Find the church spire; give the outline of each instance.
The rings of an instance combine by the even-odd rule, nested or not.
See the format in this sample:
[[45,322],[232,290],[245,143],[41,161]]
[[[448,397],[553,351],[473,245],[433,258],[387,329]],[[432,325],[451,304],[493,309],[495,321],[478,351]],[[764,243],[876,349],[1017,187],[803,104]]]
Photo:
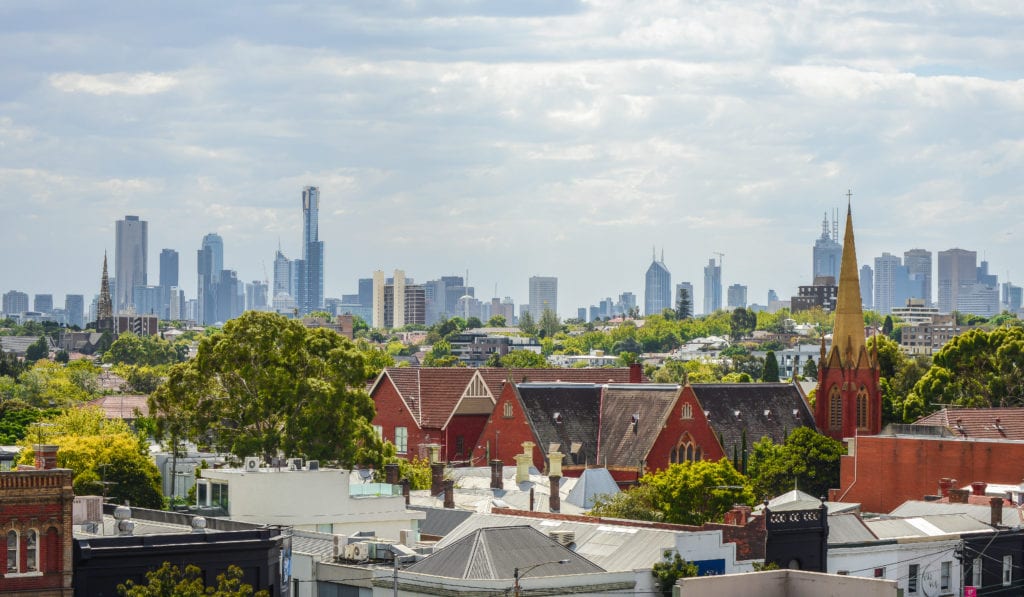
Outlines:
[[838,349],[840,358],[844,366],[856,366],[865,343],[864,323],[852,219],[852,211],[849,202],[843,246],[832,346],[834,351]]
[[100,293],[97,304],[97,322],[111,319],[113,314],[108,275],[107,256],[105,251],[104,255]]

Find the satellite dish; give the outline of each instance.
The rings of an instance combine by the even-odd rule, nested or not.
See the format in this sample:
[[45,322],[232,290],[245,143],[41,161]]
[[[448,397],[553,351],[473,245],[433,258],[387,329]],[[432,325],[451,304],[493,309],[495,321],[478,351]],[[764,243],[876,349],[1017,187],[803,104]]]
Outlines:
[[359,476],[365,484],[371,480],[372,480],[373,474],[373,469],[358,469]]

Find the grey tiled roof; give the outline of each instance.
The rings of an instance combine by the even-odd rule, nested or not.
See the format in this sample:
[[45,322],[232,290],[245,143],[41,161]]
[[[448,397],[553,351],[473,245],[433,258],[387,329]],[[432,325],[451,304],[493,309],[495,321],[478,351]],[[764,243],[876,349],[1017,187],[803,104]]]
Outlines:
[[407,569],[411,572],[448,578],[467,579],[513,579],[515,568],[527,568],[538,562],[557,562],[561,560],[569,560],[566,564],[545,564],[534,569],[530,576],[544,576],[582,574],[604,572],[603,569],[530,526],[518,526],[481,528],[465,536]]
[[[560,444],[559,451],[566,455],[563,465],[594,464],[596,460],[596,452],[601,412],[601,386],[594,384],[547,384],[521,383],[516,386],[516,390],[524,406],[525,413],[538,438],[541,451],[547,454],[550,444]],[[579,445],[579,449],[573,454],[573,444]],[[556,423],[556,414],[561,420]]]
[[[606,388],[602,407],[601,430],[601,463],[610,466],[636,466],[640,460],[645,459],[663,429],[667,416],[675,404],[680,392],[680,387],[676,385],[633,384],[629,385],[610,385]],[[632,419],[634,414],[639,415],[635,434]]]
[[732,457],[734,445],[738,451],[742,449],[742,439],[745,431],[748,450],[763,437],[770,437],[776,444],[781,444],[789,433],[797,427],[806,426],[816,428],[813,415],[795,386],[788,383],[745,383],[741,384],[695,384],[691,386],[702,407],[708,414],[708,419],[713,431],[721,436],[726,457]]

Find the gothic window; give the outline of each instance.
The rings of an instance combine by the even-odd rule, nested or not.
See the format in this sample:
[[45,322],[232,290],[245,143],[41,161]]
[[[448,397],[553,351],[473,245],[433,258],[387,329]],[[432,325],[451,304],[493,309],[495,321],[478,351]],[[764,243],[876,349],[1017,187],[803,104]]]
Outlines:
[[684,403],[682,410],[682,419],[692,419],[693,417],[692,409],[692,405],[688,403]]
[[19,557],[18,548],[19,540],[18,533],[11,529],[7,534],[7,573],[15,573],[19,572]]
[[858,392],[856,400],[856,413],[857,427],[863,429],[869,427],[869,401],[867,388],[862,385]]
[[693,439],[689,433],[685,433],[680,439],[676,446],[673,447],[670,453],[670,462],[674,464],[697,461],[701,459],[702,453],[701,449],[695,444]]
[[36,530],[31,529],[26,532],[26,565],[25,567],[27,572],[34,572],[38,571],[38,548],[39,550],[38,534]]
[[503,409],[503,418],[513,418],[513,407],[511,402],[505,402]]
[[829,428],[836,430],[841,429],[842,423],[842,403],[840,391],[837,385],[833,385],[829,393],[828,414],[829,412]]

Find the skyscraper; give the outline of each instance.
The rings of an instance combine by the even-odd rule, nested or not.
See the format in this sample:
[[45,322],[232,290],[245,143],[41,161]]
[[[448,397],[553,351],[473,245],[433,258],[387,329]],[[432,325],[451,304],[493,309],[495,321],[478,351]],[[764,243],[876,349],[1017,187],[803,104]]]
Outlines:
[[67,294],[65,298],[65,304],[64,308],[66,317],[66,322],[68,326],[76,326],[80,328],[84,327],[85,323],[84,300],[84,296],[80,294]]
[[911,285],[912,298],[923,298],[926,305],[931,305],[932,299],[932,252],[922,249],[912,249],[904,252],[904,265],[907,269]]
[[834,217],[830,231],[828,215],[826,212],[822,224],[822,235],[816,240],[813,251],[813,280],[823,276],[828,276],[838,280],[839,269],[842,253],[842,247],[838,241],[838,219]]
[[3,311],[6,315],[14,315],[29,311],[29,297],[27,293],[22,292],[15,290],[11,290],[3,295],[2,303]]
[[906,289],[908,285],[908,277],[906,269],[901,262],[900,258],[886,252],[874,259],[874,309],[881,315],[891,314],[894,307],[901,307],[905,305],[906,299]]
[[273,298],[283,293],[294,299],[292,284],[293,278],[292,271],[292,261],[285,257],[279,246],[275,254],[273,265],[274,278],[273,279]]
[[535,322],[539,322],[545,310],[550,310],[557,315],[557,293],[558,281],[557,277],[549,276],[532,276],[529,280],[529,311]]
[[210,233],[203,237],[201,249],[197,253],[197,305],[198,309],[197,320],[201,325],[208,325],[218,322],[218,287],[223,269],[223,240],[217,233]]
[[958,309],[958,301],[961,289],[965,286],[971,286],[977,282],[977,255],[975,251],[971,251],[956,248],[945,251],[938,251],[938,307],[940,313],[950,313]]
[[746,308],[747,304],[747,286],[739,284],[731,284],[727,290],[727,306],[730,308]]
[[160,252],[160,257],[159,286],[167,288],[179,285],[179,255],[176,250],[165,248]]
[[134,309],[132,299],[135,286],[147,286],[148,223],[140,220],[138,216],[127,215],[124,220],[116,221],[115,238],[115,275],[117,280],[114,307],[117,312]]
[[34,294],[33,305],[34,311],[41,313],[53,313],[53,294]]
[[868,309],[873,309],[873,271],[870,265],[863,265],[860,270],[860,275],[859,279],[860,287],[860,293],[863,303],[863,308]]
[[674,308],[673,299],[673,288],[671,282],[671,274],[664,262],[664,250],[662,253],[660,262],[656,257],[654,250],[652,248],[652,262],[647,270],[645,277],[645,315],[661,314],[665,308]]
[[297,297],[298,305],[301,313],[305,314],[323,308],[324,252],[323,242],[318,239],[318,218],[320,195],[318,187],[308,186],[303,189],[302,197],[303,215],[303,255]]
[[712,258],[704,269],[704,314],[710,314],[722,308],[722,297],[721,260],[716,264],[714,259]]

